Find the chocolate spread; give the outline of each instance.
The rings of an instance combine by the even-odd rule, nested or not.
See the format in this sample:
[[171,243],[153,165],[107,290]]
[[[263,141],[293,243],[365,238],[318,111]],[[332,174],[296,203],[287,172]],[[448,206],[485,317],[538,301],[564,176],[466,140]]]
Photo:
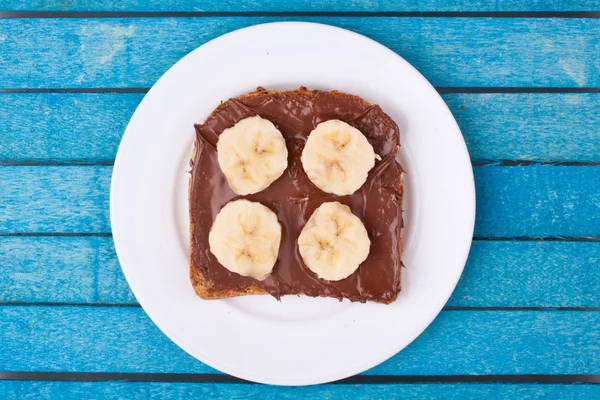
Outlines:
[[[402,184],[401,177],[402,169],[394,159],[399,147],[399,130],[397,124],[376,105],[370,105],[360,98],[337,92],[299,90],[286,92],[272,92],[259,88],[256,92],[227,101],[221,104],[203,124],[196,125],[196,154],[191,162],[190,217],[194,228],[191,241],[191,268],[197,268],[214,290],[238,290],[258,286],[277,298],[287,294],[304,294],[310,296],[328,296],[364,302],[370,300],[388,303],[396,298],[400,289],[401,274]],[[209,249],[208,234],[217,214],[224,205],[237,198],[244,198],[264,204],[276,213],[282,228],[282,238],[277,261],[270,276],[262,282],[236,274],[221,266]],[[217,161],[216,144],[221,133],[243,118],[258,115],[273,122],[285,138],[288,151],[288,167],[282,176],[261,192],[245,196],[238,196],[230,189]],[[308,135],[320,122],[337,118],[359,129],[366,137],[381,158],[370,172],[366,183],[352,195],[340,197],[323,192],[310,181],[302,168],[300,157]],[[371,243],[369,256],[352,275],[343,280],[334,282],[322,280],[306,267],[299,253],[296,241],[306,222],[317,207],[327,201],[338,201],[349,206],[354,214],[360,218],[366,227]]]

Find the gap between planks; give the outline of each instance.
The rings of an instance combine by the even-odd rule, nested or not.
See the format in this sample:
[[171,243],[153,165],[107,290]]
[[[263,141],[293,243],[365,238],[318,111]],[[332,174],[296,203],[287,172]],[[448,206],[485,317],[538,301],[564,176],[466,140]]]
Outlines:
[[[497,311],[537,311],[560,312],[564,311],[573,312],[595,312],[600,311],[600,307],[503,307],[453,306],[447,306],[442,309],[444,311],[488,311],[492,312]],[[137,303],[89,303],[67,302],[0,302],[0,306],[16,306],[20,307],[24,306],[29,307],[45,306],[56,307],[83,307],[106,308],[118,307],[133,308],[139,308],[142,306]]]
[[[600,242],[600,237],[590,236],[559,236],[537,237],[528,236],[508,237],[496,237],[492,236],[488,237],[481,237],[475,236],[472,241],[512,241],[535,242],[539,241],[552,242]],[[0,237],[112,237],[112,233],[108,232],[0,232]]]
[[[600,93],[600,88],[592,87],[593,88],[570,87],[558,87],[554,88],[550,87],[435,87],[438,93],[445,94],[477,93],[496,94],[516,93],[520,94],[535,93]],[[0,93],[147,93],[151,88],[108,88],[103,88],[6,88],[0,89]]]
[[[472,166],[476,167],[483,166],[498,166],[502,167],[519,166],[544,165],[551,166],[600,166],[600,161],[551,161],[529,160],[482,160],[472,162]],[[98,160],[94,161],[73,159],[75,160],[46,160],[42,161],[38,160],[0,160],[0,167],[3,166],[114,166],[114,160]]]
[[[224,383],[236,383],[255,384],[255,383],[231,376],[222,374],[147,373],[113,373],[91,372],[0,372],[0,380],[23,380],[56,381],[100,382],[107,381],[144,382]],[[554,383],[572,384],[585,383],[600,383],[600,375],[473,375],[419,376],[359,375],[330,383],[333,384],[370,384],[393,383],[539,383],[543,384]]]
[[263,11],[241,12],[124,12],[98,11],[71,11],[67,12],[53,11],[0,11],[0,18],[99,18],[176,17],[252,17],[256,16],[279,17],[293,16],[302,17],[312,16],[319,17],[426,17],[465,18],[600,18],[600,11],[524,11],[494,12],[476,11],[459,12],[453,11],[428,11],[422,12],[414,11],[404,12],[392,11],[374,12],[362,11],[354,12],[350,11],[334,12],[316,11],[318,12],[304,11],[275,12]]

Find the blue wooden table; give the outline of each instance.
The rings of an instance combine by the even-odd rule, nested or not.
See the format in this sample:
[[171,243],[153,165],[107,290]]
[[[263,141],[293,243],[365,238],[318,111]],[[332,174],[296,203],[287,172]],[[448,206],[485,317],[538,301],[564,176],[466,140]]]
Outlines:
[[[115,0],[0,0],[0,119],[0,398],[28,399],[63,398],[183,399],[192,397],[327,398],[376,398],[600,398],[600,12],[599,0],[476,1],[342,0],[323,1]],[[113,161],[124,127],[146,91],[168,67],[194,48],[226,32],[254,24],[282,20],[315,21],[344,27],[379,41],[407,59],[437,87],[459,123],[469,147],[477,188],[477,215],[474,242],[463,277],[445,309],[423,335],[402,352],[369,371],[339,383],[303,388],[280,388],[241,382],[195,360],[172,343],[154,326],[136,302],[123,277],[114,250],[109,219],[109,188]]]

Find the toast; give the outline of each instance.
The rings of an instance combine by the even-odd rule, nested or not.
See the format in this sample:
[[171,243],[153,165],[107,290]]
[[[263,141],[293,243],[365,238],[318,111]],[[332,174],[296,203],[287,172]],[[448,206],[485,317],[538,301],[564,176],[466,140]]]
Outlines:
[[[253,92],[222,102],[202,124],[195,125],[196,135],[191,161],[192,168],[189,184],[190,220],[190,278],[195,291],[202,299],[219,299],[254,294],[270,294],[278,299],[284,295],[305,295],[315,297],[333,297],[350,301],[392,303],[400,292],[402,263],[401,231],[403,227],[402,210],[403,188],[402,169],[394,159],[399,147],[399,130],[397,125],[379,106],[370,104],[359,97],[336,91],[312,91],[302,87],[291,91],[272,91],[260,88]],[[263,281],[235,274],[221,266],[209,249],[208,235],[217,213],[226,203],[241,198],[259,202],[275,211],[283,229],[279,256],[270,276]],[[326,201],[338,201],[349,206],[363,222],[371,240],[370,255],[349,278],[334,282],[321,280],[303,264],[296,245],[298,234],[316,207]],[[332,119],[338,119],[360,129],[381,159],[370,172],[365,184],[352,195],[340,197],[322,192],[312,184],[302,169],[300,156],[308,135],[318,123]],[[282,176],[261,192],[239,197],[230,189],[217,161],[216,144],[221,133],[241,120],[258,114],[274,123],[285,138],[288,151],[288,167]]]

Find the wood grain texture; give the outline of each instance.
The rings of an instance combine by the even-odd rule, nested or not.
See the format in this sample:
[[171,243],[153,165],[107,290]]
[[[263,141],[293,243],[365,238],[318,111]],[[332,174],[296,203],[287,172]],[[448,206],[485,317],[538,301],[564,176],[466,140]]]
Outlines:
[[194,18],[55,19],[0,19],[0,47],[4,50],[0,62],[0,88],[134,87],[149,87],[175,62],[190,51],[209,40],[236,29],[260,23],[285,20],[313,21],[340,26],[363,34],[382,43],[401,55],[418,69],[436,86],[485,87],[600,87],[600,59],[597,55],[599,43],[600,19],[455,18],[387,17],[360,18],[346,17],[202,17]]
[[[518,236],[600,236],[600,166],[585,167],[533,165],[524,167],[509,167],[487,166],[474,168],[477,197],[477,211],[475,236],[513,237]],[[112,166],[2,166],[0,170],[0,233],[74,232],[79,233],[110,233],[109,212],[109,189]]]
[[573,399],[591,399],[600,397],[600,385],[586,384],[451,384],[377,384],[361,385],[357,384],[325,385],[302,387],[280,387],[252,384],[174,383],[126,382],[81,382],[5,381],[0,383],[0,392],[5,393],[5,400],[49,400],[59,398],[66,400],[78,400],[83,398],[122,399],[134,400],[141,399],[155,399],[168,400],[197,398],[242,399],[296,399],[300,398],[321,399],[371,400],[376,399],[427,399],[438,398],[464,400],[485,398],[491,400],[512,398],[525,400],[542,398],[568,400]]
[[109,209],[109,192],[112,167],[72,167],[68,166],[40,167],[3,166],[0,170],[0,232],[110,232]]
[[[400,353],[364,374],[379,375],[449,375],[524,374],[600,374],[600,365],[596,362],[600,356],[600,312],[556,311],[443,311],[418,339]],[[0,370],[8,371],[117,372],[172,373],[217,373],[216,371],[189,356],[163,335],[139,307],[1,306],[0,311]]]
[[[447,305],[462,307],[600,307],[600,242],[500,242],[474,241],[462,278]],[[110,237],[0,237],[0,302],[36,303],[137,304],[121,271]]]
[[475,236],[498,236],[502,237],[517,236],[600,236],[600,167],[563,167],[536,165],[527,167],[501,167],[487,166],[474,169],[477,200],[477,208]]
[[[192,49],[221,34],[253,24],[281,20],[306,20],[338,25],[374,38],[406,58],[438,87],[600,87],[600,19],[453,18],[241,17],[160,18],[68,19],[0,19],[0,88],[134,88],[151,86],[166,69]],[[375,375],[596,374],[600,374],[600,311],[472,311],[443,311],[422,336],[400,353],[366,373]],[[139,307],[0,305],[0,371],[27,371],[220,373],[187,355],[164,336]],[[459,122],[474,160],[600,161],[600,96],[594,94],[452,94],[443,96]],[[465,272],[448,305],[462,307],[599,307],[600,301],[600,242],[555,242],[475,241]],[[139,94],[0,94],[0,162],[111,163],[130,114],[143,96]],[[537,165],[526,167],[474,167],[478,198],[477,236],[600,236],[600,167],[550,167]],[[197,384],[175,383],[0,381],[2,398],[26,399],[103,397],[172,399],[202,397],[251,398],[483,398],[599,398],[600,385],[460,384],[325,385],[301,388],[283,388],[246,384]],[[135,300],[121,273],[110,237],[24,237],[0,237],[0,302],[54,302],[135,305]],[[0,166],[0,233],[110,232],[108,197],[111,166],[22,167]],[[317,3],[308,0],[274,1],[179,1],[139,0],[95,2],[88,0],[0,0],[0,10],[33,11],[143,11],[270,12],[323,11],[385,12],[392,11],[600,11],[599,0],[569,2],[562,0],[474,2],[441,0],[433,3],[388,0]]]
[[114,248],[112,238],[108,237],[0,237],[0,302],[41,302],[137,304],[122,273]]
[[600,242],[502,242],[474,241],[465,269],[455,291],[449,301],[447,306],[478,307],[600,307]]
[[97,94],[41,93],[0,93],[0,100],[0,160],[11,161],[58,161],[62,162],[75,161],[89,162],[114,160],[122,135],[133,112],[143,97],[143,94],[127,93],[116,94],[112,93]]
[[275,1],[271,0],[264,1],[254,0],[250,1],[236,0],[221,1],[217,0],[206,0],[202,1],[188,0],[167,1],[155,0],[137,0],[119,1],[113,0],[100,2],[92,0],[24,0],[0,0],[0,9],[7,11],[77,11],[154,12],[310,12],[405,12],[456,11],[460,12],[473,11],[481,12],[500,11],[587,11],[600,10],[600,2],[593,0],[570,1],[566,0],[531,0],[527,1],[511,0],[492,1],[446,0],[439,0],[434,2],[402,0],[354,0],[350,2],[342,0],[330,0],[326,2],[310,0]]
[[600,160],[600,93],[587,93],[583,94],[564,93],[560,94],[446,94],[442,96],[458,122],[473,161],[493,160],[580,161],[587,162]]
[[[466,141],[473,161],[507,160],[562,161],[593,162],[600,161],[600,93],[565,93],[561,94],[446,94],[442,95],[458,122]],[[0,161],[69,162],[102,162],[114,160],[119,143],[128,121],[144,94],[127,93],[0,93]],[[199,114],[198,120],[202,120],[204,116]]]

